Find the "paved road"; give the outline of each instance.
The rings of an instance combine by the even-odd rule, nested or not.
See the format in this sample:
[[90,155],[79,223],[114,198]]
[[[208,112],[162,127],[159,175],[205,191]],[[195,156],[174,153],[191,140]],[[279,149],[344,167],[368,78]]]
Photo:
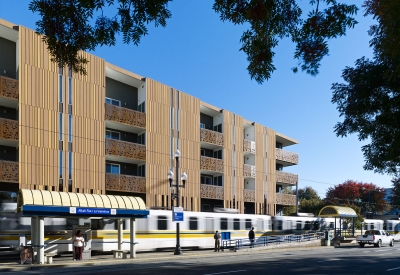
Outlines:
[[[389,274],[400,274],[400,248],[384,247],[380,248],[370,247],[360,248],[355,246],[336,248],[312,248],[291,250],[259,251],[244,253],[225,252],[214,257],[206,255],[181,258],[178,256],[160,259],[117,264],[108,264],[97,266],[68,267],[57,269],[24,271],[24,274],[82,274],[111,275],[130,274],[141,275],[145,274],[190,275],[213,275],[276,274]],[[1,275],[16,273],[5,272]]]

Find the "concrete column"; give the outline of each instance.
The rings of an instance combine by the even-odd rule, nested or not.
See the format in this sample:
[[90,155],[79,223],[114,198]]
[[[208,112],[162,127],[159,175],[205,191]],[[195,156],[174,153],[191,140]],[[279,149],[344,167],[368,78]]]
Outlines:
[[33,258],[32,260],[36,262],[37,248],[38,247],[36,247],[38,243],[37,240],[38,235],[37,228],[37,217],[31,217],[31,244],[33,252]]
[[38,243],[40,247],[38,247],[37,262],[39,264],[44,264],[44,217],[38,217]]
[[[118,219],[118,250],[121,250],[122,249],[123,233],[123,221],[122,219]],[[118,251],[119,257],[121,257],[121,253],[119,252]]]
[[130,221],[130,258],[136,258],[136,256],[135,241],[136,230],[135,225],[135,218],[131,218]]

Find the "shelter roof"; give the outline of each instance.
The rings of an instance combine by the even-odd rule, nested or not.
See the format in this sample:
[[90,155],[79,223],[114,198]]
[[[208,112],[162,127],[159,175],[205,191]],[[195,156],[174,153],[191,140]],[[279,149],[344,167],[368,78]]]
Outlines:
[[320,211],[318,217],[347,217],[345,218],[352,217],[357,217],[357,215],[355,211],[351,208],[350,207],[336,206],[324,206]]
[[27,216],[75,216],[79,215],[94,216],[129,217],[146,217],[149,213],[142,198],[138,197],[109,195],[87,194],[68,192],[64,192],[41,190],[20,189],[18,195],[16,213],[21,212]]

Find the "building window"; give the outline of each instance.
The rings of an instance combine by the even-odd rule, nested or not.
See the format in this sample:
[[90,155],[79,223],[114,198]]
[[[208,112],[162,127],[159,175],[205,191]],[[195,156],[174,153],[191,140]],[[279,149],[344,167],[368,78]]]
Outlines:
[[206,151],[204,149],[200,149],[201,155],[202,156],[206,156]]
[[62,104],[63,100],[63,79],[62,74],[59,74],[59,102],[61,102]]
[[279,142],[276,142],[276,148],[281,149],[283,148],[283,144]]
[[283,169],[283,165],[281,164],[276,164],[276,170],[278,171],[282,171]]
[[138,166],[138,176],[143,177],[145,177],[145,165],[142,165]]
[[120,133],[115,131],[107,130],[106,131],[106,138],[118,140],[120,140]]
[[59,151],[59,178],[63,178],[63,151]]
[[61,113],[59,113],[59,140],[62,141],[63,139],[63,114]]
[[72,115],[68,115],[68,142],[72,142]]
[[219,151],[214,151],[213,153],[213,157],[218,159],[222,159],[222,150],[217,150]]
[[214,131],[222,133],[222,124],[217,124],[219,125],[215,125],[213,128]]
[[138,136],[138,143],[144,145],[145,145],[145,133],[144,133]]
[[204,123],[200,123],[200,127],[201,129],[205,129],[205,124]]
[[72,105],[72,77],[69,77],[68,80],[68,104],[71,105]]
[[68,152],[68,158],[69,158],[68,160],[69,164],[68,171],[69,179],[72,179],[72,161],[73,163],[72,158],[72,152]]
[[106,97],[106,103],[111,105],[120,106],[121,106],[121,101],[113,99]]
[[142,102],[142,103],[138,105],[138,111],[144,113],[145,113],[145,102]]
[[213,185],[218,186],[223,186],[222,181],[222,176],[214,176],[213,181]]
[[201,184],[205,184],[212,185],[213,180],[214,179],[210,176],[201,175]]
[[108,163],[106,163],[106,173],[116,174],[120,174],[120,165],[116,164]]

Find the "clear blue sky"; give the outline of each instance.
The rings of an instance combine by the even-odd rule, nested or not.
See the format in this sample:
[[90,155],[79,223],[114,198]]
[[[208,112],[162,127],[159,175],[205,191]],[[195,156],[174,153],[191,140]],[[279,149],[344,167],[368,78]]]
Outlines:
[[[246,68],[248,64],[244,53],[239,51],[240,45],[239,40],[245,27],[221,22],[218,15],[212,9],[213,0],[175,0],[168,6],[173,15],[165,28],[154,28],[149,25],[149,35],[144,37],[138,47],[124,44],[120,41],[115,47],[98,48],[93,54],[105,59],[109,62],[143,76],[146,76],[171,86],[211,104],[238,114],[251,121],[255,121],[299,141],[298,145],[290,146],[285,149],[299,154],[299,165],[283,169],[299,175],[299,187],[311,186],[316,189],[321,197],[325,196],[327,189],[348,179],[373,183],[381,187],[391,187],[391,176],[375,174],[371,171],[364,171],[362,167],[364,162],[361,150],[362,143],[354,135],[346,138],[337,138],[333,131],[333,127],[340,119],[335,107],[331,102],[331,83],[342,82],[341,73],[345,66],[352,66],[357,58],[364,56],[371,57],[373,52],[369,47],[368,27],[374,23],[371,17],[365,18],[362,10],[357,14],[358,25],[344,37],[329,42],[330,55],[323,60],[320,73],[316,78],[300,72],[295,74],[289,70],[297,64],[293,58],[294,46],[289,40],[282,41],[276,50],[275,65],[277,69],[270,80],[261,85],[250,79]],[[0,18],[34,29],[38,16],[28,10],[29,0],[0,0]],[[361,1],[345,1],[359,5]],[[305,6],[309,1],[303,0],[301,4]]]

